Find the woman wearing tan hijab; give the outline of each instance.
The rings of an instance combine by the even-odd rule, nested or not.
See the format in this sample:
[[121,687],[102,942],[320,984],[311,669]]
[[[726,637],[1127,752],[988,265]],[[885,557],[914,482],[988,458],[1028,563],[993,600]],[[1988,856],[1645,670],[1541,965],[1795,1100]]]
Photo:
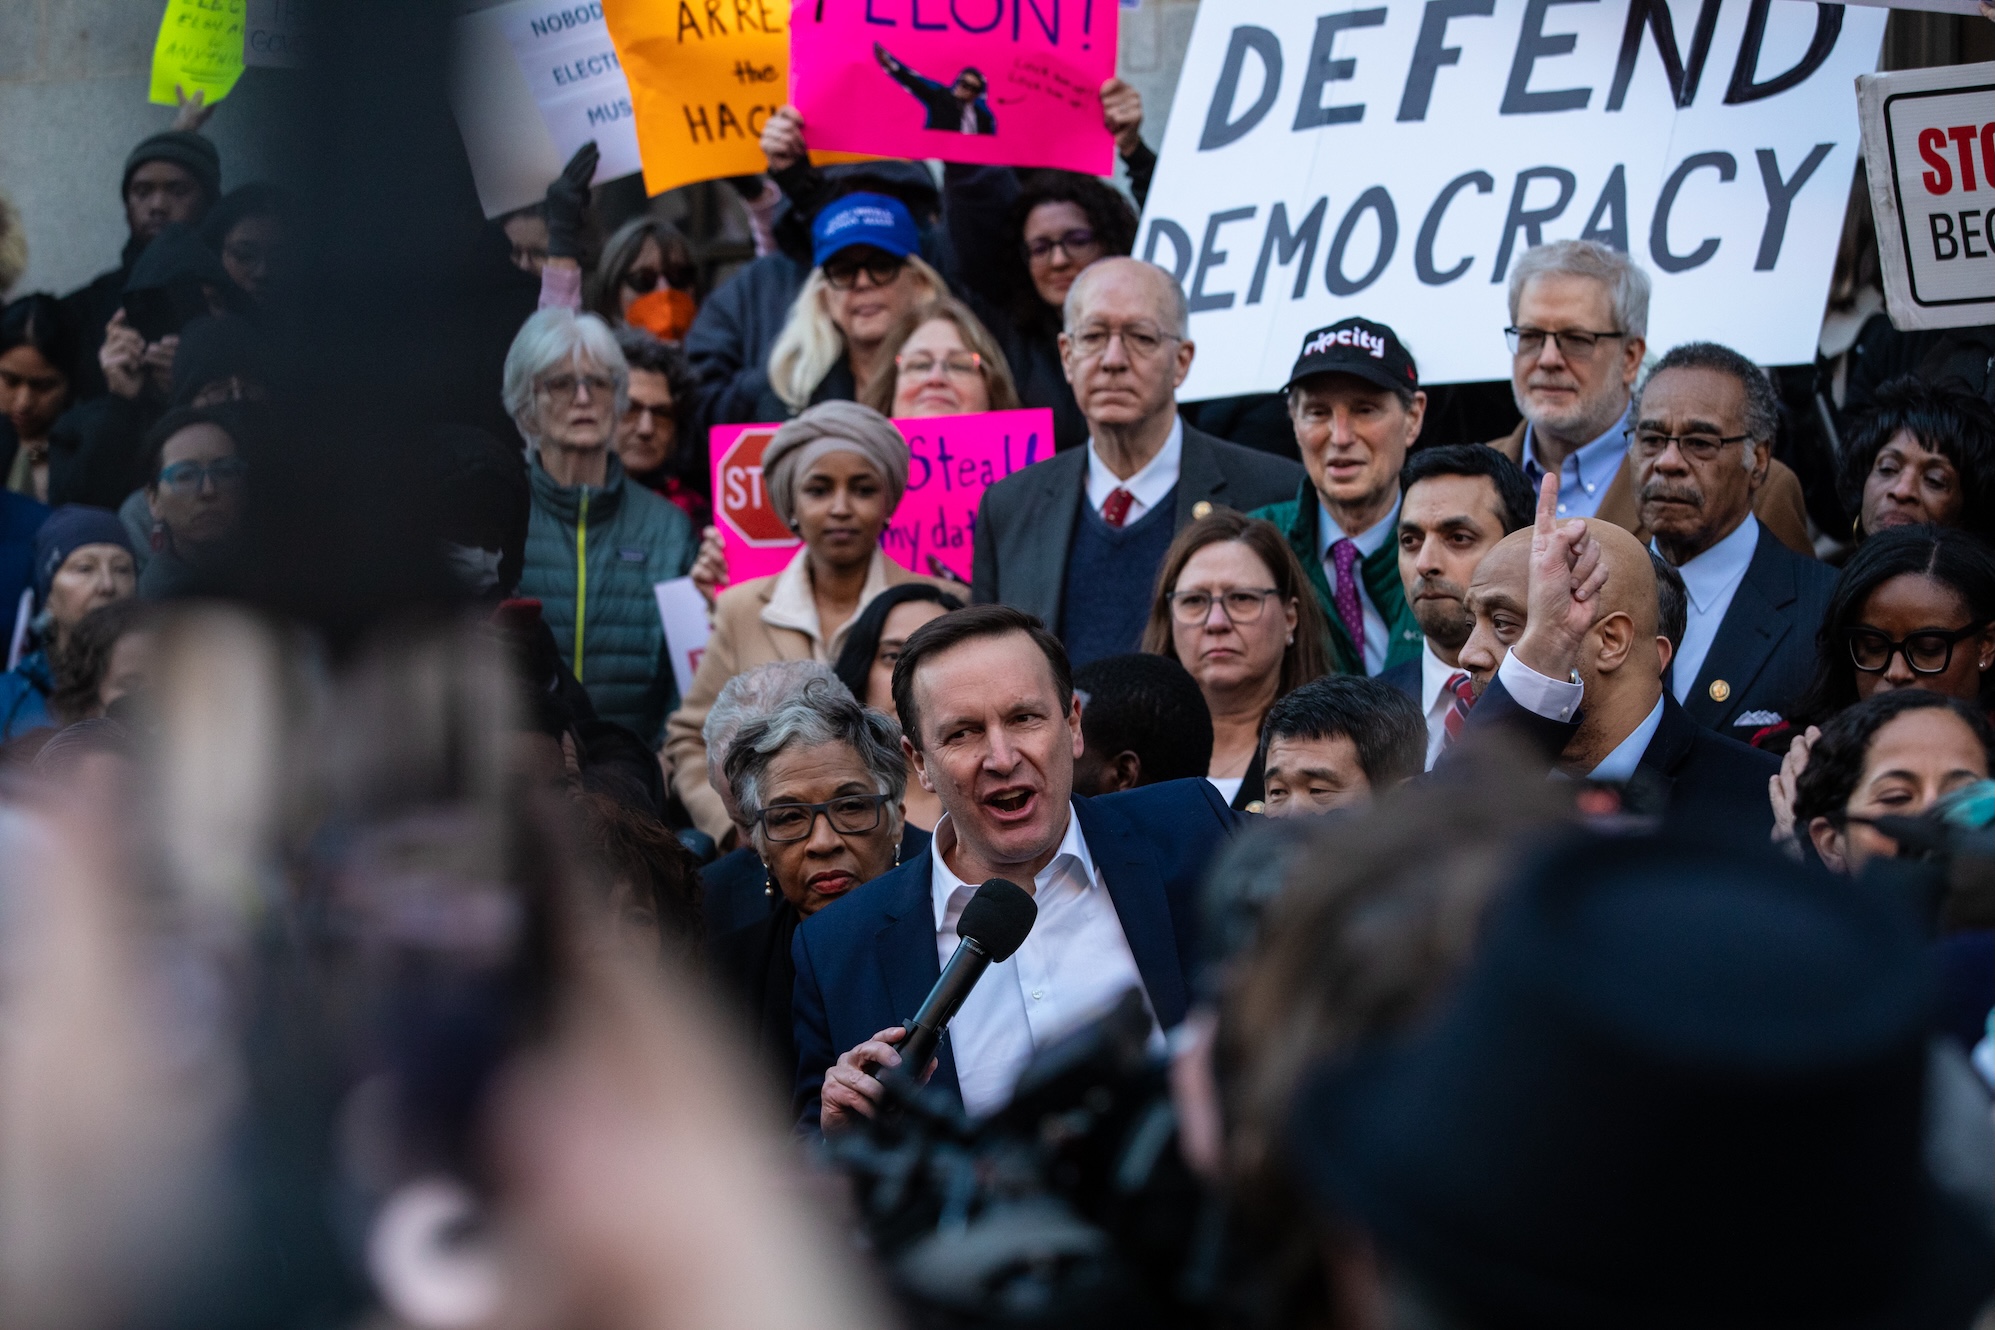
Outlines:
[[853,402],[829,401],[806,410],[779,430],[763,454],[763,477],[773,508],[804,541],[783,572],[742,582],[721,593],[715,604],[713,632],[683,706],[668,719],[666,748],[673,765],[674,788],[698,827],[724,846],[735,831],[719,796],[707,782],[707,756],[701,732],[709,707],[727,680],[743,670],[772,660],[836,660],[847,628],[873,598],[891,585],[924,580],[968,598],[963,587],[910,572],[883,554],[879,538],[906,490],[910,454],[905,439],[883,415]]

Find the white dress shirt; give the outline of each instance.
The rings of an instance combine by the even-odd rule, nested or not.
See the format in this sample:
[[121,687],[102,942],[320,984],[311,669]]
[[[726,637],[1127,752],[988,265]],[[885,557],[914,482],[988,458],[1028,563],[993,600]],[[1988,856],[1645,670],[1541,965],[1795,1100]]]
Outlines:
[[1739,526],[1708,549],[1677,567],[1687,593],[1686,627],[1672,666],[1672,693],[1681,704],[1698,677],[1731,602],[1753,558],[1762,528],[1749,511]]
[[[1534,714],[1563,721],[1571,721],[1583,701],[1583,683],[1555,680],[1532,669],[1510,651],[1498,668],[1498,676],[1515,701]],[[1590,780],[1623,783],[1631,779],[1661,723],[1664,701],[1660,697],[1646,718],[1587,774]]]
[[[1403,496],[1388,513],[1363,533],[1347,533],[1337,523],[1319,497],[1319,556],[1333,597],[1338,588],[1337,572],[1330,551],[1337,541],[1348,537],[1354,541],[1362,558],[1370,557],[1395,535]],[[1360,569],[1357,590],[1363,617],[1362,647],[1366,675],[1376,675],[1383,669],[1391,644],[1389,627],[1378,610],[1363,582]]]
[[[1567,456],[1561,465],[1558,516],[1562,518],[1590,518],[1596,515],[1606,490],[1625,459],[1632,425],[1629,415],[1625,415],[1601,435]],[[1546,472],[1535,455],[1534,430],[1527,425],[1522,452],[1523,470],[1535,495]]]
[[1087,451],[1086,492],[1089,503],[1099,512],[1115,489],[1122,488],[1133,496],[1123,525],[1131,525],[1157,504],[1175,488],[1179,476],[1183,438],[1182,419],[1174,416],[1170,432],[1156,456],[1128,480],[1119,479],[1102,460],[1096,443],[1091,439]]
[[[1017,1081],[1037,1050],[1111,1009],[1129,987],[1143,991],[1142,979],[1103,877],[1093,861],[1071,806],[1067,828],[1053,860],[1032,879],[1038,915],[1022,946],[1010,959],[990,967],[969,994],[948,1030],[964,1106],[972,1117],[987,1115],[1008,1103]],[[959,879],[946,862],[957,838],[946,813],[934,830],[931,882],[938,960],[945,966],[959,944],[956,923],[977,887]],[[1152,1042],[1160,1049],[1163,1041],[1152,1017]]]
[[1624,783],[1632,779],[1661,722],[1664,704],[1660,696],[1651,711],[1635,729],[1588,773],[1590,779],[1603,782]]
[[1456,702],[1455,694],[1447,689],[1447,682],[1458,674],[1467,673],[1458,666],[1449,666],[1434,652],[1430,642],[1423,639],[1421,662],[1421,707],[1427,721],[1428,734],[1426,769],[1432,771],[1445,743],[1445,723]]

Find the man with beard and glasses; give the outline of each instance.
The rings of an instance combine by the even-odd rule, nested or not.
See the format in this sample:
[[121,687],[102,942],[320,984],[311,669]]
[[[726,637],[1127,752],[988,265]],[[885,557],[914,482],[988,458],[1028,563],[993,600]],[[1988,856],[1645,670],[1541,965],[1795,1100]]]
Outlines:
[[1769,378],[1741,354],[1713,342],[1692,342],[1669,351],[1652,369],[1637,398],[1632,449],[1641,519],[1652,535],[1652,547],[1683,578],[1688,600],[1685,633],[1665,684],[1692,719],[1740,739],[1781,721],[1815,674],[1817,637],[1835,581],[1834,569],[1789,550],[1754,517],[1751,506],[1769,471],[1778,404]]
[[[1510,327],[1505,330],[1513,354],[1512,391],[1522,419],[1513,433],[1489,444],[1520,464],[1534,491],[1548,473],[1560,477],[1560,518],[1595,517],[1622,527],[1645,543],[1648,538],[1636,500],[1630,404],[1645,352],[1650,280],[1626,255],[1591,240],[1562,240],[1529,249],[1513,264],[1509,279]],[[1752,505],[1758,520],[1796,553],[1813,554],[1798,478],[1786,465],[1774,459]]]
[[1481,558],[1507,534],[1532,524],[1534,501],[1519,467],[1490,448],[1470,444],[1428,447],[1409,454],[1398,479],[1403,497],[1397,531],[1398,567],[1405,595],[1425,640],[1420,657],[1383,671],[1379,678],[1419,702],[1428,729],[1424,766],[1430,770],[1452,734],[1459,732],[1471,704],[1471,683],[1459,657],[1472,626],[1466,589]]

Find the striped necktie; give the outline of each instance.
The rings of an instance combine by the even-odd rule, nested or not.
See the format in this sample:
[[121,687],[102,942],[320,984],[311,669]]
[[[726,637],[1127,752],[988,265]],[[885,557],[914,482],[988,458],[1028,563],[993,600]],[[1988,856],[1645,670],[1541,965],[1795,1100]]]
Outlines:
[[1467,720],[1474,698],[1470,676],[1464,672],[1457,672],[1448,679],[1444,688],[1456,697],[1453,706],[1444,718],[1444,749],[1457,740]]

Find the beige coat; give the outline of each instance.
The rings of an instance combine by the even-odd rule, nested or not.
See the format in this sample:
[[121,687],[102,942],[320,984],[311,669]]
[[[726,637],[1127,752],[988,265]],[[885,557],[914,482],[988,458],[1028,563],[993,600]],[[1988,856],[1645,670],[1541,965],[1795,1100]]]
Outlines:
[[[1801,487],[1792,469],[1777,459],[1769,459],[1767,478],[1755,494],[1752,509],[1755,517],[1787,547],[1804,557],[1815,558]],[[1635,489],[1635,465],[1631,455],[1626,455],[1603,496],[1595,516],[1632,532],[1646,547],[1651,537],[1640,519]],[[1521,421],[1506,438],[1488,441],[1490,445],[1521,465],[1526,422]]]
[[707,755],[702,730],[714,700],[729,679],[754,666],[781,660],[835,661],[850,625],[875,597],[888,587],[912,581],[928,582],[968,600],[968,590],[955,583],[915,574],[877,551],[854,616],[827,641],[821,635],[808,575],[807,552],[802,549],[782,573],[746,581],[720,593],[713,612],[713,630],[683,705],[666,720],[666,750],[672,766],[673,787],[697,827],[721,843],[733,828],[726,809],[707,779]]

